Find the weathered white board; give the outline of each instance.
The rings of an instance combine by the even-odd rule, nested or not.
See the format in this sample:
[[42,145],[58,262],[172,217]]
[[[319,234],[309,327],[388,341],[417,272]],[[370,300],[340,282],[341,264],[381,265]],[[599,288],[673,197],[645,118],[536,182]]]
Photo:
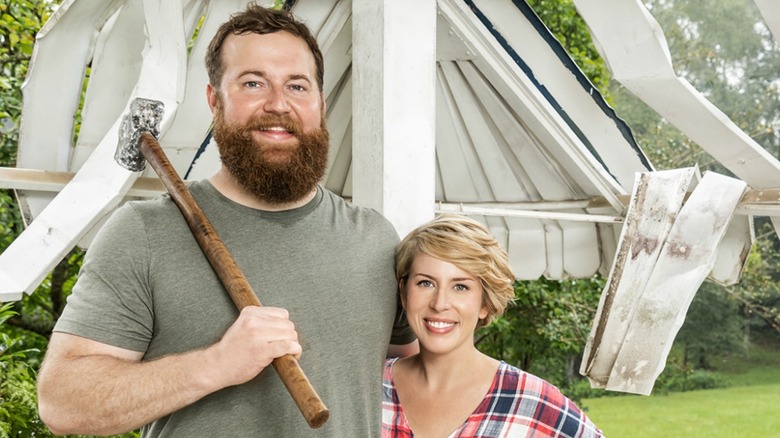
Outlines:
[[583,356],[581,374],[588,376],[593,387],[606,387],[616,357],[622,346],[631,321],[636,311],[636,305],[653,270],[667,236],[682,205],[686,192],[695,173],[695,168],[682,169],[639,174],[630,201],[625,224],[621,233],[618,249],[607,283],[601,295],[600,302]]
[[743,181],[706,171],[702,180],[689,197],[676,219],[639,301],[638,301],[623,344],[618,353],[607,384],[607,389],[649,395],[658,376],[664,368],[667,357],[677,333],[683,323],[689,306],[696,292],[713,267],[718,244],[723,237],[747,185]]

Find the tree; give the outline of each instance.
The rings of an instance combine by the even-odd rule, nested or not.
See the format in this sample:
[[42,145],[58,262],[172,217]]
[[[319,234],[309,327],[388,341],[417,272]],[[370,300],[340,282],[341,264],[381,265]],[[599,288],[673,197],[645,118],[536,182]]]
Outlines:
[[522,369],[538,374],[560,386],[568,385],[579,379],[576,372],[580,366],[578,362],[587,340],[605,280],[599,276],[590,279],[557,281],[541,278],[535,281],[515,282],[515,302],[506,309],[505,314],[488,327],[481,329],[477,335],[477,347],[486,354],[499,358]]

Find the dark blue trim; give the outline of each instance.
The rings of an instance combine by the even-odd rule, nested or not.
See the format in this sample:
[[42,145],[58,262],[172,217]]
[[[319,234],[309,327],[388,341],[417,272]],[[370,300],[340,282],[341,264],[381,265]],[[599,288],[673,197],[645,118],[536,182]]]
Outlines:
[[[608,105],[599,91],[590,81],[568,54],[560,43],[531,8],[524,0],[512,0],[516,7],[534,27],[539,34],[547,43],[565,67],[569,70],[607,116],[612,118],[623,137],[635,151],[640,161],[648,170],[652,170],[651,164],[637,143],[628,125],[618,117],[613,108]],[[566,122],[591,153],[614,178],[610,171],[588,139],[546,88],[537,81],[532,70],[514,50],[488,19],[471,0],[463,0],[466,4],[506,51],[517,65],[527,76],[558,113]]]
[[297,0],[286,0],[282,7],[283,10],[287,11],[291,11],[295,4]]
[[211,140],[213,132],[213,124],[206,136],[199,147],[192,161],[191,162],[189,167],[184,176],[184,180],[188,179],[189,175],[197,161],[202,154],[205,151]]

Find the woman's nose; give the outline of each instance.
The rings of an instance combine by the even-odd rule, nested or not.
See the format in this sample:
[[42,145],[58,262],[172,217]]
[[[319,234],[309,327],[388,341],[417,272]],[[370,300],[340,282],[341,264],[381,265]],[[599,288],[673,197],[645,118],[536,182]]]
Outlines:
[[438,288],[436,292],[430,303],[431,308],[439,312],[445,310],[449,307],[449,302],[448,297],[446,292],[439,289]]

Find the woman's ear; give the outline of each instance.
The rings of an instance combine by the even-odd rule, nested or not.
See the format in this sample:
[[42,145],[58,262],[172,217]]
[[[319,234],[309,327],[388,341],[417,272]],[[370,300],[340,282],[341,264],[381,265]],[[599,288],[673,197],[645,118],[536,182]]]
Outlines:
[[406,306],[406,291],[405,287],[406,283],[405,278],[403,278],[399,280],[399,284],[398,286],[401,304],[403,309],[405,310]]

